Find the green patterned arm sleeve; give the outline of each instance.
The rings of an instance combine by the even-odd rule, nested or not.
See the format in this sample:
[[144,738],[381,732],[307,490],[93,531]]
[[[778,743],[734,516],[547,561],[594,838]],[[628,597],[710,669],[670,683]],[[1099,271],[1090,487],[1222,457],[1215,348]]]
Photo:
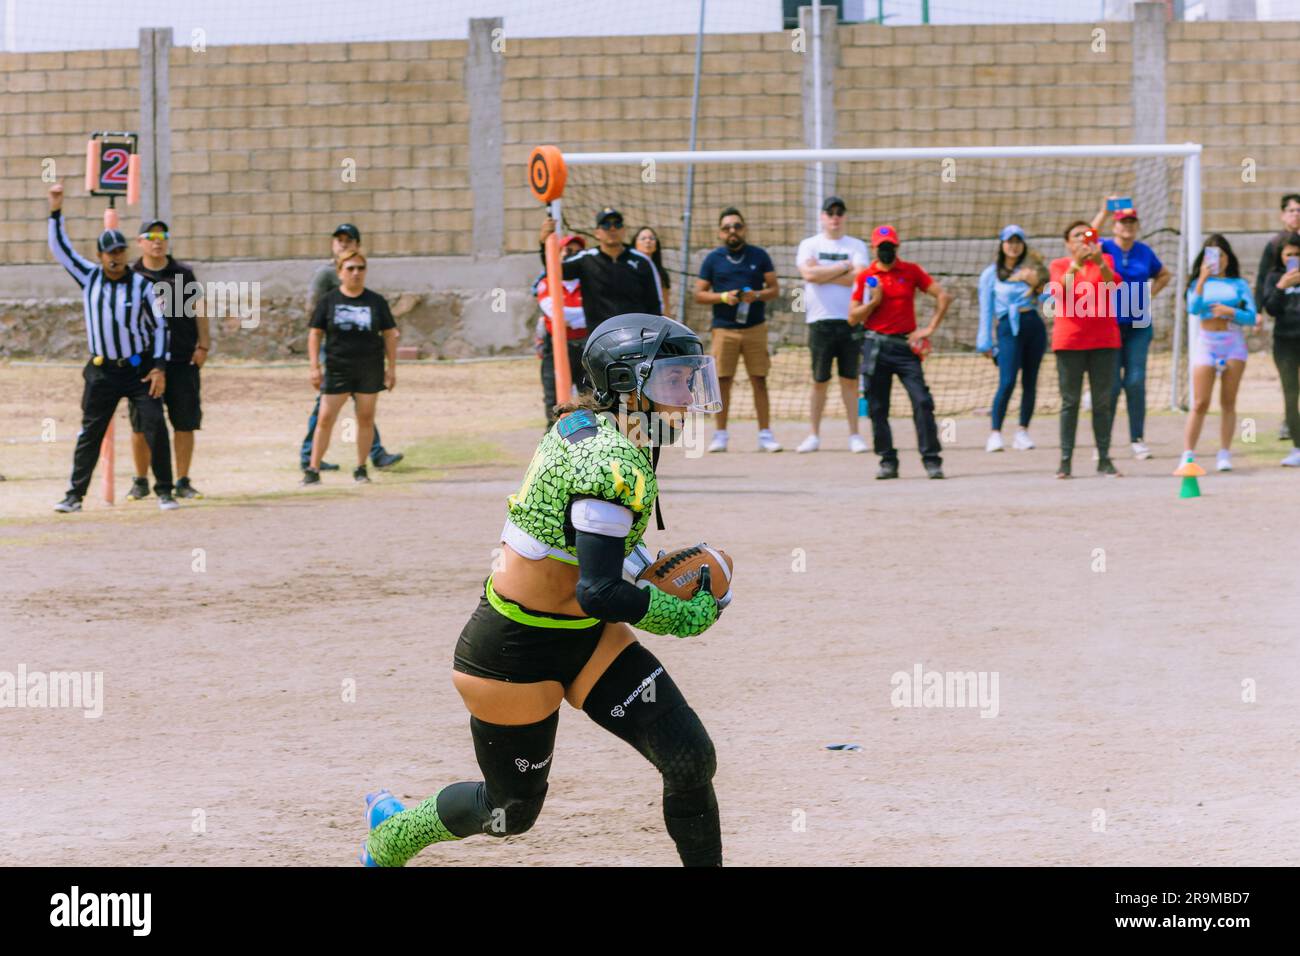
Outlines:
[[694,636],[704,632],[718,619],[719,611],[716,600],[710,591],[702,589],[688,600],[684,600],[653,586],[649,586],[650,604],[646,614],[642,619],[634,623],[634,627],[656,634],[669,634],[680,637]]

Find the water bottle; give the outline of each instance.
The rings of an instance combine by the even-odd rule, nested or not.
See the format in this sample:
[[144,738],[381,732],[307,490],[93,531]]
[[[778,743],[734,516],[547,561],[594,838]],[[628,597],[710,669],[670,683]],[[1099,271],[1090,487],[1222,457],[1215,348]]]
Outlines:
[[[741,301],[738,306],[735,321],[742,325],[747,323],[751,303],[745,301]],[[752,291],[750,287],[745,287],[741,290],[744,294]]]

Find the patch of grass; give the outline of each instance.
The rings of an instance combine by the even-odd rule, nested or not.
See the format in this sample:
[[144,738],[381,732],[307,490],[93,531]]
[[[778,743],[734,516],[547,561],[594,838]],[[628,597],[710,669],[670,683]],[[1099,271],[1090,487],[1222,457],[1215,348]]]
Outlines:
[[430,439],[407,444],[402,449],[406,457],[401,463],[384,471],[384,475],[407,475],[422,471],[439,471],[487,466],[507,466],[519,463],[513,455],[492,442],[466,436],[453,435],[443,438]]

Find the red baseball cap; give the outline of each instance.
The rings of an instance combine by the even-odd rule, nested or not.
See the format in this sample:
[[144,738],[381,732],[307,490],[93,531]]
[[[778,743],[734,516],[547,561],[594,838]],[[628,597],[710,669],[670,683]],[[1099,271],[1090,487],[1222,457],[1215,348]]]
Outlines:
[[874,248],[886,242],[896,245],[901,244],[897,233],[893,225],[883,225],[876,228],[872,233],[871,246]]
[[583,236],[576,234],[570,234],[565,236],[561,240],[560,245],[562,249],[572,242],[577,242],[582,248],[586,248],[585,238]]
[[1114,216],[1117,221],[1121,221],[1131,219],[1135,220],[1139,219],[1136,209],[1131,207],[1126,209],[1122,209],[1115,212]]

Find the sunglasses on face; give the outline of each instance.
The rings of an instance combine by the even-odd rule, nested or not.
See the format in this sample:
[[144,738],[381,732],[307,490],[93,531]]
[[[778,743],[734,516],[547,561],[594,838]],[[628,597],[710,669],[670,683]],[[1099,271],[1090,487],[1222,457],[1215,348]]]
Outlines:
[[162,231],[153,231],[142,235],[142,238],[151,241],[166,241],[169,237],[169,233]]
[[610,231],[618,230],[623,228],[624,224],[622,220],[609,220],[602,223],[600,228],[603,228]]
[[841,218],[846,215],[845,211],[842,210],[838,211],[833,211],[827,212],[824,214],[831,218]]

